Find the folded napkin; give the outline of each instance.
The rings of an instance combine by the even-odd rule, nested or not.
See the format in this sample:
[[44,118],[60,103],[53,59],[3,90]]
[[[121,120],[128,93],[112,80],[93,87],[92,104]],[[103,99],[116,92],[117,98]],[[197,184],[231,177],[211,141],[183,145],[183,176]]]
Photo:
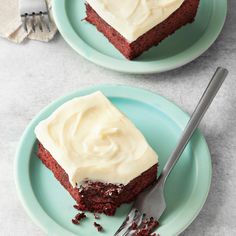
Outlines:
[[[51,31],[44,30],[44,32],[42,32],[38,30],[34,32],[29,31],[28,33],[24,31],[21,20],[19,8],[19,0],[0,0],[0,37],[3,37],[17,43],[21,43],[23,40],[27,38],[42,41],[48,42],[49,41],[53,38],[57,31],[57,29],[52,17],[51,16],[52,22],[50,26]],[[50,15],[51,13],[51,0],[47,0],[50,11]]]

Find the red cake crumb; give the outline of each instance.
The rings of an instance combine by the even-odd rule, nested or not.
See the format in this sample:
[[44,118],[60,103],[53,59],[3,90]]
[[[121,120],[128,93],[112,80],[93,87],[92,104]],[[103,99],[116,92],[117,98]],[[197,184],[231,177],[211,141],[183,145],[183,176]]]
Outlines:
[[95,219],[100,219],[100,216],[97,214],[95,213],[93,214]]
[[132,231],[133,230],[136,230],[137,228],[137,223],[133,222],[131,226]]
[[77,215],[73,218],[75,219],[72,219],[72,223],[78,225],[79,225],[81,220],[85,218],[86,218],[85,212],[84,214],[83,212],[81,213],[75,214]]
[[74,208],[78,210],[79,210],[79,206],[77,205],[73,205]]
[[75,217],[76,220],[81,221],[82,219],[86,218],[86,217],[85,213],[81,212],[83,213],[78,213]]
[[146,220],[142,222],[142,224],[141,228],[138,228],[134,234],[134,236],[154,236],[157,234],[153,233],[152,235],[152,232],[159,226],[159,222],[155,220],[152,217],[148,220]]
[[142,174],[131,181],[125,186],[121,184],[117,185],[113,184],[107,184],[100,182],[96,182],[88,181],[84,182],[82,186],[78,187],[73,187],[70,183],[68,175],[65,171],[56,161],[48,151],[39,142],[38,146],[38,150],[37,154],[38,156],[44,164],[48,168],[52,171],[55,177],[61,184],[70,194],[74,198],[77,203],[74,207],[75,209],[83,211],[88,211],[92,212],[103,213],[107,215],[114,215],[116,210],[121,204],[125,203],[129,203],[133,201],[139,193],[152,184],[156,180],[157,174],[157,164],[153,166]]
[[141,36],[133,42],[129,42],[117,31],[102,19],[93,9],[89,4],[86,4],[86,11],[87,15],[86,20],[90,23],[96,26],[97,30],[103,33],[114,46],[128,59],[133,59],[137,57],[145,51],[152,47],[157,45],[164,39],[186,24],[193,22],[196,15],[199,3],[200,0],[185,0],[181,6],[172,14],[164,21],[153,28]]
[[96,227],[98,232],[99,232],[103,231],[103,227],[99,224],[95,222],[94,223],[95,228]]
[[76,225],[79,225],[80,223],[78,220],[74,219],[72,219],[72,223]]

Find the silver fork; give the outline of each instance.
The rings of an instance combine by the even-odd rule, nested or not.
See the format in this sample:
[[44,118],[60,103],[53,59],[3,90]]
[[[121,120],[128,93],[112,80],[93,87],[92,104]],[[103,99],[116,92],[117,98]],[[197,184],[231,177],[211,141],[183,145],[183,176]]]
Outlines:
[[192,136],[214,98],[220,88],[226,77],[228,73],[226,69],[219,67],[212,78],[207,87],[201,98],[190,119],[175,150],[174,150],[169,158],[155,184],[145,191],[138,196],[128,216],[124,222],[115,234],[114,236],[129,235],[133,235],[136,230],[132,230],[132,222],[136,223],[138,228],[142,227],[144,221],[152,218],[157,222],[161,216],[166,208],[166,204],[164,194],[164,188],[166,180]]
[[31,29],[34,32],[36,32],[36,27],[38,26],[40,31],[43,32],[44,28],[43,26],[44,24],[49,32],[50,32],[50,24],[51,20],[50,18],[48,6],[46,0],[20,0],[20,12],[24,29],[27,33],[29,30],[29,24]]

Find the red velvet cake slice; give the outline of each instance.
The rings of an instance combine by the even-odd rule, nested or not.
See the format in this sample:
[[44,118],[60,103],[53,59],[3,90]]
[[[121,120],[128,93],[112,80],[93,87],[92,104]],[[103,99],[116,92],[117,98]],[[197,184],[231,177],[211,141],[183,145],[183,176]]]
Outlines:
[[87,15],[86,20],[97,27],[97,29],[105,35],[108,39],[127,59],[133,59],[152,47],[157,45],[164,39],[175,32],[178,29],[188,23],[193,22],[196,15],[199,3],[199,0],[125,0],[121,1],[113,0],[86,0],[86,11]]
[[124,203],[130,203],[144,189],[154,182],[157,176],[158,156],[147,142],[139,130],[117,109],[112,104],[100,91],[83,97],[75,98],[65,103],[61,106],[50,116],[45,120],[41,121],[35,129],[36,136],[39,141],[38,148],[38,156],[42,161],[53,173],[56,178],[72,196],[76,200],[79,210],[103,213],[110,215],[114,215],[117,207]]

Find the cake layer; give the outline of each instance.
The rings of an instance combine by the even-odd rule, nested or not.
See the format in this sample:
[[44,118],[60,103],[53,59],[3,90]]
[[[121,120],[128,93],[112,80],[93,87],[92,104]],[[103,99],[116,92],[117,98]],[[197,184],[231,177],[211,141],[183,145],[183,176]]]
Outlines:
[[193,22],[196,15],[199,3],[199,0],[185,0],[181,6],[172,14],[165,20],[151,29],[147,32],[131,43],[126,39],[117,31],[100,17],[94,9],[88,4],[86,6],[86,11],[87,15],[86,20],[97,27],[98,30],[103,33],[114,46],[128,59],[133,59],[137,57],[145,51],[152,47],[157,45],[164,39],[175,32],[178,29],[188,23]]
[[156,180],[157,172],[157,164],[153,165],[153,166],[131,181],[126,185],[121,184],[117,185],[108,183],[106,184],[101,182],[87,181],[83,183],[83,185],[77,187],[73,187],[69,181],[68,175],[65,171],[57,162],[47,150],[39,142],[37,155],[41,160],[53,173],[56,178],[64,187],[76,201],[80,210],[93,212],[104,213],[108,215],[114,215],[117,207],[118,207],[123,203],[128,203],[134,200],[137,195]]
[[40,122],[35,129],[36,136],[42,144],[52,155],[57,162],[66,172],[73,187],[82,183],[88,179],[105,183],[120,184],[125,185],[158,162],[157,155],[147,142],[141,133],[124,114],[123,114],[100,92],[96,92],[86,96],[75,98],[63,104],[51,115],[47,119]]
[[96,12],[105,22],[111,26],[124,37],[127,41],[132,42],[145,33],[168,18],[168,17],[180,7],[184,0],[125,0],[121,1],[113,0],[85,0]]

